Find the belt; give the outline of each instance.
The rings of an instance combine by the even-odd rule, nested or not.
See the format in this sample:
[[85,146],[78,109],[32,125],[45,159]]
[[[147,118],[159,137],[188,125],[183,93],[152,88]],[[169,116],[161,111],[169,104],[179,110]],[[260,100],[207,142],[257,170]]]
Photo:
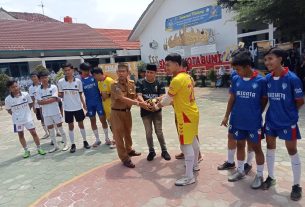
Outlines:
[[115,111],[128,112],[130,111],[130,108],[122,109],[120,109],[110,108]]

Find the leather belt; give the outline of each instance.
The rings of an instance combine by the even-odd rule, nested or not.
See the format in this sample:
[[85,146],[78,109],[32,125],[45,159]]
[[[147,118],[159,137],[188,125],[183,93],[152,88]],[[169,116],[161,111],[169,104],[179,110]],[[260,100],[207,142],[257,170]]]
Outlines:
[[130,108],[122,109],[120,109],[110,108],[115,111],[128,112],[130,111]]

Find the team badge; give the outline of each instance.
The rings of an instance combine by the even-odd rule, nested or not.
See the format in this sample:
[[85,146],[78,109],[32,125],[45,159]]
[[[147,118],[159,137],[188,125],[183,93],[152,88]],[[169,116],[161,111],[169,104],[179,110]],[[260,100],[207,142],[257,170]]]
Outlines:
[[240,85],[239,81],[238,83],[237,81],[236,86],[239,87]]
[[282,83],[282,87],[284,91],[287,87],[287,83]]
[[75,88],[77,88],[77,85],[75,85]]
[[259,86],[258,85],[257,83],[253,83],[252,85],[253,89],[255,89]]
[[25,97],[24,99],[23,97],[23,101],[26,101]]
[[254,134],[251,133],[250,136],[251,140],[252,139],[254,138]]
[[271,83],[267,84],[268,88],[271,88],[271,84],[269,84]]
[[288,133],[286,129],[282,131],[285,133],[283,134],[287,134]]
[[235,136],[238,136],[239,132],[237,130],[235,133]]

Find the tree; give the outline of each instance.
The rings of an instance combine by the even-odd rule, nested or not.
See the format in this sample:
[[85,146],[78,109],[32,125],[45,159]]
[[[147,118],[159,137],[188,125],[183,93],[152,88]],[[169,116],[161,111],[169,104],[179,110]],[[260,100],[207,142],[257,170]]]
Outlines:
[[5,98],[8,93],[8,90],[6,86],[6,82],[11,78],[5,74],[1,73],[0,74],[0,104],[2,107],[2,102]]
[[49,72],[49,70],[42,65],[38,65],[34,68],[34,72],[35,70],[39,75],[40,72],[45,71]]
[[276,28],[285,36],[292,40],[300,39],[304,33],[305,23],[305,0],[218,0],[218,5],[221,5],[223,7],[236,12],[235,20],[241,23],[249,24],[257,22],[262,23],[273,23]]

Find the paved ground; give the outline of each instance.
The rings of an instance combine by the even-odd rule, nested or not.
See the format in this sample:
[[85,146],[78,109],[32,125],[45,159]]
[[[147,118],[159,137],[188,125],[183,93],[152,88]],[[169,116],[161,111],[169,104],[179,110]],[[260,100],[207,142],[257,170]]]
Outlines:
[[[27,133],[27,139],[32,152],[32,157],[25,160],[21,157],[23,151],[18,142],[16,135],[12,133],[11,121],[9,116],[4,111],[0,111],[0,206],[40,206],[153,206],[286,206],[305,206],[305,200],[298,202],[289,202],[289,194],[291,186],[291,172],[290,160],[285,150],[284,143],[279,141],[276,162],[276,174],[278,181],[278,185],[268,192],[250,190],[249,185],[253,178],[254,172],[241,182],[232,184],[227,182],[227,172],[216,172],[216,166],[224,161],[226,156],[226,129],[219,127],[226,105],[227,91],[223,89],[203,89],[196,89],[197,101],[201,111],[200,128],[201,148],[204,155],[204,160],[201,164],[201,170],[198,175],[196,184],[182,188],[173,186],[175,179],[183,174],[184,169],[182,161],[174,160],[167,162],[158,158],[149,164],[146,160],[147,150],[144,134],[144,129],[140,118],[138,109],[134,108],[133,113],[133,131],[134,147],[145,154],[135,160],[136,168],[132,170],[123,167],[117,159],[116,151],[111,150],[104,146],[97,149],[87,150],[81,149],[81,139],[78,131],[76,138],[79,142],[77,152],[72,155],[67,152],[58,152],[54,154],[48,154],[43,157],[36,154],[34,144]],[[173,118],[172,108],[164,109],[164,132],[170,153],[174,156],[178,151],[178,143]],[[304,164],[305,156],[305,142],[301,141],[299,145],[300,155]],[[305,112],[303,108],[300,123],[301,131],[304,136],[305,118]],[[93,135],[86,120],[88,140],[93,142]],[[46,149],[50,149],[49,140],[42,140],[43,145]],[[40,126],[37,131],[43,136]],[[303,178],[305,173],[303,166]]]

